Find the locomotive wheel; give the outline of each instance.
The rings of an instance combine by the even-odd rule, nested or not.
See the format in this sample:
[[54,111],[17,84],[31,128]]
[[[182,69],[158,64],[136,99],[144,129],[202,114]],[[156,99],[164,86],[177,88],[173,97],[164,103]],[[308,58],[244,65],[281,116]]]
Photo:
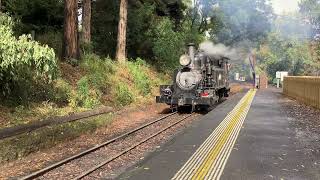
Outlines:
[[178,106],[177,108],[177,112],[180,113],[193,113],[195,109],[193,109],[191,105],[187,106]]
[[228,91],[224,91],[224,97],[229,97],[229,92]]

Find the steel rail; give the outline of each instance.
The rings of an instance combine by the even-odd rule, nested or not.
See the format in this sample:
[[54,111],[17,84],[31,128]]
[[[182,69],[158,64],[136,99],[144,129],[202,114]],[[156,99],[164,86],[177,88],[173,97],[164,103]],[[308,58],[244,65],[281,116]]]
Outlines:
[[194,114],[189,114],[191,115],[188,115],[176,122],[168,126],[161,130],[160,130],[154,134],[139,142],[123,151],[112,157],[104,161],[88,170],[84,172],[75,178],[74,179],[74,180],[78,180],[83,178],[87,176],[105,165],[116,159],[124,154],[125,154],[138,146],[153,138],[163,132],[169,129],[177,124],[178,124],[188,118],[192,116]]
[[21,178],[18,179],[22,180],[27,180],[34,179],[43,175],[48,172],[72,161],[73,160],[80,158],[99,149],[112,143],[118,140],[126,137],[138,131],[158,122],[171,116],[175,114],[177,114],[177,112],[174,112],[169,114],[155,120],[151,122],[136,128],[135,129],[123,134],[119,136],[109,140],[105,142],[95,146],[91,148],[74,155],[70,157],[64,159],[60,161],[46,167]]

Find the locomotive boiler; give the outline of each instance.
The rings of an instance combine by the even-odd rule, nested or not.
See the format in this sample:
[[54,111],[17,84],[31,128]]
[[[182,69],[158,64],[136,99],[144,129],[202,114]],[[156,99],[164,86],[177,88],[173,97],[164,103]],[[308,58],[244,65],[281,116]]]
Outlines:
[[210,54],[210,52],[205,52],[201,50],[196,50],[195,45],[191,43],[192,44],[188,44],[188,53],[181,56],[179,61],[181,66],[180,68],[176,70],[173,76],[173,83],[170,85],[160,85],[160,96],[156,96],[156,103],[165,103],[172,108],[176,108],[179,110],[183,107],[188,107],[192,111],[203,108],[207,109],[212,106],[224,97],[228,97],[230,91],[229,82],[229,58],[219,55]]

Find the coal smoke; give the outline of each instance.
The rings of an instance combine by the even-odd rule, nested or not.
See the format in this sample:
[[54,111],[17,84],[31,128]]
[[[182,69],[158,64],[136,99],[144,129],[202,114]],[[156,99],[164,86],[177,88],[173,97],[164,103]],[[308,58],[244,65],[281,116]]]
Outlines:
[[[220,57],[226,57],[233,61],[241,60],[243,55],[239,49],[226,46],[225,45],[220,43],[218,44],[214,44],[213,42],[209,41],[204,41],[199,45],[199,49],[203,51],[207,54],[211,56]],[[247,56],[246,54],[245,56]]]

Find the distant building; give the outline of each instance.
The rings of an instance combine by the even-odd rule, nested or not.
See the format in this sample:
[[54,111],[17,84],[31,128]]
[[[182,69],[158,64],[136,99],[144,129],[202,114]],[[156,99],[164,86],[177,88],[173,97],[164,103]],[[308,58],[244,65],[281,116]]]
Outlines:
[[264,89],[268,88],[268,78],[266,74],[267,73],[262,72],[264,73],[260,73],[259,78],[258,82],[259,80],[258,87],[260,89]]
[[239,81],[240,74],[239,73],[235,73],[235,75],[234,80]]
[[284,78],[284,77],[288,76],[288,72],[284,71],[277,71],[276,73],[276,77],[278,80],[279,78],[282,83]]

